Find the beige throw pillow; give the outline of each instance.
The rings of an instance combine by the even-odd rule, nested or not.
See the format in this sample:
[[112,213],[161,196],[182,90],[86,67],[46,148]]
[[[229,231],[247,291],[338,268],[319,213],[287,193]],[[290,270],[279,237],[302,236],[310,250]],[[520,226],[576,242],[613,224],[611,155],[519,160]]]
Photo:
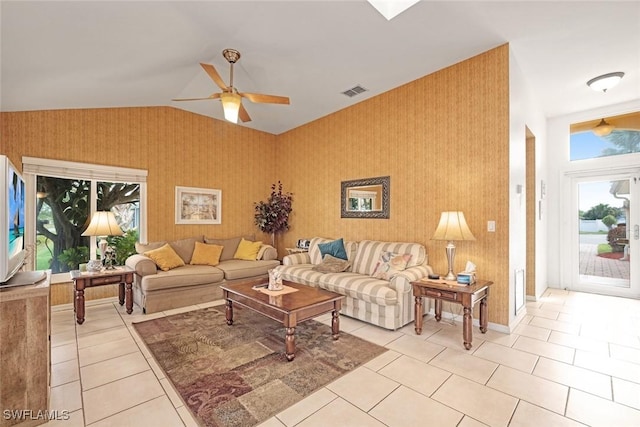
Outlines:
[[380,255],[379,259],[374,271],[371,275],[372,277],[384,280],[390,280],[398,273],[405,270],[412,256],[411,254],[400,254],[392,252],[383,251]]
[[329,254],[325,254],[322,263],[314,266],[312,270],[323,273],[331,273],[344,272],[349,268],[351,264],[349,261],[337,258]]

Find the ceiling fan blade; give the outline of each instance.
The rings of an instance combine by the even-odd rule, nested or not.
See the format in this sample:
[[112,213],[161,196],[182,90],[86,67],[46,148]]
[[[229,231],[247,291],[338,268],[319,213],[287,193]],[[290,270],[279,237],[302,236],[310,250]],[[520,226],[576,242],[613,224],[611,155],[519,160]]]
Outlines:
[[271,95],[251,93],[238,93],[240,96],[245,97],[251,101],[255,103],[264,103],[283,104],[287,104],[287,106],[290,102],[289,97]]
[[211,78],[216,84],[219,87],[223,90],[227,90],[227,87],[219,74],[213,65],[203,63],[199,63],[205,71]]
[[239,117],[242,122],[247,122],[251,121],[251,119],[248,113],[242,104],[240,104],[239,113]]
[[172,101],[186,101],[203,100],[207,100],[216,99],[220,98],[221,93],[214,93],[208,97],[198,98],[188,98],[172,99]]

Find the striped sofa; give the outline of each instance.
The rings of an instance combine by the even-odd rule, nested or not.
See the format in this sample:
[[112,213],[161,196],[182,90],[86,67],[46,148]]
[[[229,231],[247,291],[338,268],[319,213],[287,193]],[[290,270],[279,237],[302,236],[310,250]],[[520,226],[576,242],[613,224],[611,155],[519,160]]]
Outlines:
[[[425,247],[417,243],[373,241],[369,240],[357,242],[345,242],[345,249],[351,266],[347,271],[338,273],[321,273],[313,270],[314,266],[320,264],[322,260],[318,245],[332,240],[318,237],[311,239],[308,253],[292,254],[284,257],[283,264],[277,268],[281,270],[284,279],[346,295],[341,313],[387,329],[394,330],[414,321],[414,300],[410,283],[434,272],[429,265]],[[382,251],[396,252],[402,254],[411,254],[411,258],[405,270],[395,275],[388,281],[371,277]],[[423,304],[427,313],[430,304]]]

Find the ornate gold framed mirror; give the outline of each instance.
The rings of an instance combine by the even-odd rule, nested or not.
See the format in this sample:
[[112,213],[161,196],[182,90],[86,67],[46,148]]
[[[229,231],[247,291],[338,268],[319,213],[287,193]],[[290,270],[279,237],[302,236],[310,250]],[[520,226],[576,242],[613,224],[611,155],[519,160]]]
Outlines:
[[390,176],[354,180],[342,181],[341,186],[341,218],[378,218],[385,219],[389,218],[390,194]]

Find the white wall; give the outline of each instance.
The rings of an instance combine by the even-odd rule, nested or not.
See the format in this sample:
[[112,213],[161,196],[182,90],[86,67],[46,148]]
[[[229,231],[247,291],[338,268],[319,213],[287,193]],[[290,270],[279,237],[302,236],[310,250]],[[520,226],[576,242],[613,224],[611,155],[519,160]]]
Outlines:
[[[546,153],[546,122],[534,93],[521,70],[513,53],[510,52],[509,74],[510,78],[510,187],[509,238],[510,276],[509,326],[512,327],[517,324],[527,311],[523,309],[516,317],[515,308],[515,270],[520,269],[526,269],[526,161],[526,127],[535,135],[536,145],[536,200],[540,200],[540,180],[546,180],[546,169],[545,165]],[[545,263],[540,261],[545,260],[546,234],[546,222],[544,214],[542,220],[537,219],[536,232],[536,287],[536,295],[540,295],[546,287],[546,268]],[[538,206],[536,206],[536,218],[538,218]]]
[[547,151],[546,162],[548,169],[548,216],[547,239],[548,243],[546,256],[548,265],[547,278],[548,286],[554,288],[571,288],[572,280],[572,260],[573,250],[569,243],[571,239],[571,228],[576,210],[571,207],[578,201],[572,201],[571,183],[566,174],[596,169],[611,170],[615,168],[640,165],[639,159],[640,155],[615,156],[569,162],[570,124],[577,123],[617,115],[640,111],[640,99],[628,102],[575,113],[568,115],[551,118],[547,120],[548,144],[551,148]]

